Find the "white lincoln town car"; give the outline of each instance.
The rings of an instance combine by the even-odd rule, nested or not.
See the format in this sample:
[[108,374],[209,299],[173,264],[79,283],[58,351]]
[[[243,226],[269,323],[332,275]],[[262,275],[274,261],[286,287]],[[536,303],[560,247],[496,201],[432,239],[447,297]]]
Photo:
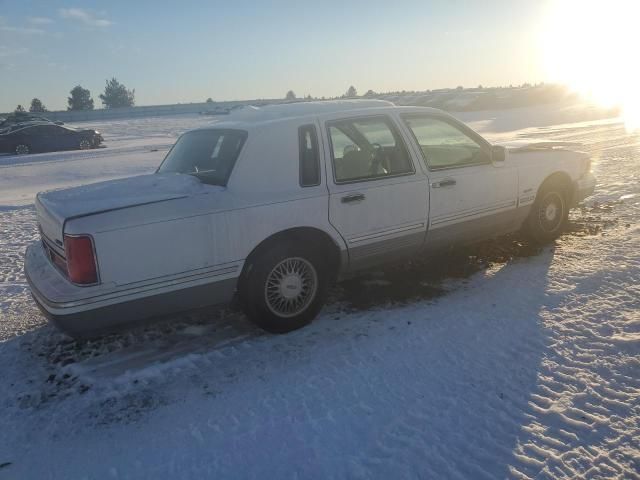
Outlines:
[[169,152],[156,173],[38,194],[35,203],[42,240],[26,249],[25,270],[35,302],[52,322],[71,335],[84,336],[140,319],[227,302],[236,297],[250,319],[270,332],[286,332],[308,324],[323,307],[329,283],[380,264],[428,254],[453,246],[522,230],[537,243],[551,241],[561,233],[570,208],[594,192],[595,183],[586,154],[541,143],[513,149],[495,146],[447,113],[423,107],[398,107],[383,101],[356,100],[299,103],[244,109],[213,125],[184,133]]

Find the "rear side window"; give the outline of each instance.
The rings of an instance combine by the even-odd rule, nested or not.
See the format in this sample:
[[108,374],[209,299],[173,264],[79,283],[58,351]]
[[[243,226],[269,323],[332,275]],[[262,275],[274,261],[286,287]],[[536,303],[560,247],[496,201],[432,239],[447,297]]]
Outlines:
[[320,164],[318,142],[316,129],[314,125],[305,125],[300,127],[298,132],[299,140],[299,160],[300,184],[302,187],[315,186],[320,184]]
[[165,158],[157,172],[164,173],[177,173],[190,174],[195,176],[205,183],[225,186],[246,139],[247,135],[246,131],[225,129],[207,129],[188,132],[181,136]]

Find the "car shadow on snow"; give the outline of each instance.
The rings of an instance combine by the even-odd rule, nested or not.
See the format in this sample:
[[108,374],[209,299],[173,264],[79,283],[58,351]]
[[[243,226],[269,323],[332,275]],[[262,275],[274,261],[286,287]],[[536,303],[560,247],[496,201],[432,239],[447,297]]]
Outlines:
[[447,293],[446,283],[457,280],[464,284],[468,283],[467,279],[474,274],[515,259],[538,255],[543,249],[518,235],[512,235],[496,240],[486,241],[481,243],[452,249],[433,256],[375,270],[358,277],[344,281],[337,285],[333,292],[332,301],[339,303],[348,311],[354,311],[387,305],[402,304],[413,301],[433,299]]

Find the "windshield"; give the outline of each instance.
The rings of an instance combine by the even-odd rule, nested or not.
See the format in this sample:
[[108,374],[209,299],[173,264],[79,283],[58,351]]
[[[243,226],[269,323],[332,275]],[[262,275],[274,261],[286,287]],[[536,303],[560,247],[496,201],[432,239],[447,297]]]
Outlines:
[[226,185],[227,181],[247,136],[246,131],[222,129],[207,129],[188,132],[181,136],[167,155],[158,170],[159,173],[182,173],[196,176],[206,183],[218,185]]

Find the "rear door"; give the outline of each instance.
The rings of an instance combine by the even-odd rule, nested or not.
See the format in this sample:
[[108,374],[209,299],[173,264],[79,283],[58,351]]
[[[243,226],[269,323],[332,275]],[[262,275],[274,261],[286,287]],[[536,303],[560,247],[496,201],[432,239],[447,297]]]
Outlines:
[[415,144],[429,171],[430,203],[430,218],[427,246],[436,248],[459,243],[465,243],[502,234],[512,229],[515,216],[518,182],[517,169],[503,163],[494,165],[491,160],[491,145],[463,124],[450,117],[421,113],[401,115],[405,125],[414,138]]
[[325,125],[326,150],[330,153],[332,178],[327,181],[330,194],[329,207],[329,220],[347,242],[351,270],[365,268],[385,261],[415,253],[422,245],[424,241],[428,211],[428,196],[427,179],[422,170],[416,167],[399,130],[391,118],[385,114],[328,121]]

